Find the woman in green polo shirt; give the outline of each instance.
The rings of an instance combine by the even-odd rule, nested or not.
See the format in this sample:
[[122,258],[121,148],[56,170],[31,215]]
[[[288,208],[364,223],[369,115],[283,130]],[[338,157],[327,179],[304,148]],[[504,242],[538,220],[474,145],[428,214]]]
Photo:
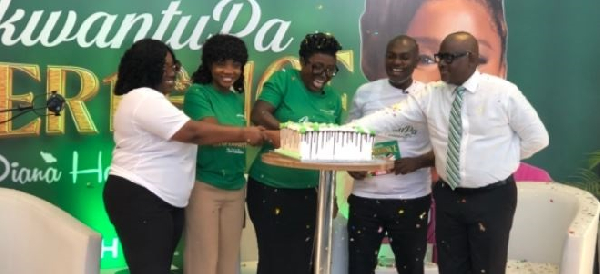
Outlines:
[[[264,163],[261,159],[261,154],[274,148],[265,144],[253,164],[249,173],[247,200],[248,210],[256,232],[259,255],[257,274],[311,274],[316,213],[316,190],[319,179],[318,171],[310,171],[278,167]],[[340,96],[326,84],[334,77],[338,70],[336,66],[336,52],[342,48],[332,35],[321,33],[307,34],[301,43],[299,51],[301,70],[289,69],[276,72],[265,84],[263,90],[254,106],[251,117],[255,124],[273,130],[278,130],[280,122],[292,121],[299,122],[339,123],[342,111]]]
[[[186,274],[200,273],[205,274],[235,274],[239,268],[238,256],[244,219],[245,177],[245,145],[241,143],[225,143],[216,145],[199,146],[196,167],[196,181],[185,214],[185,237],[184,268]],[[190,118],[223,125],[244,127],[246,123],[244,116],[243,99],[241,95],[243,91],[243,68],[248,59],[247,48],[242,40],[230,35],[218,34],[213,36],[203,44],[202,63],[193,75],[193,84],[185,94],[183,110]]]

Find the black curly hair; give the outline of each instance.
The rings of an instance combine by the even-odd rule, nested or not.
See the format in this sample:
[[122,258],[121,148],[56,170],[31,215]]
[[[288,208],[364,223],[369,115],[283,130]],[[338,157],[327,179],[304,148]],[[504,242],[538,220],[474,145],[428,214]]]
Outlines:
[[244,66],[248,60],[248,52],[245,44],[243,40],[232,35],[226,34],[217,34],[206,40],[203,45],[201,63],[198,68],[193,74],[192,79],[194,83],[207,84],[213,81],[211,70],[212,65],[216,62],[220,61],[231,60],[242,63],[242,72],[240,78],[233,83],[234,90],[240,93],[244,93]]
[[339,43],[333,35],[325,33],[319,32],[315,33],[307,34],[302,42],[300,46],[299,55],[302,59],[306,61],[313,55],[317,53],[321,53],[333,56],[335,57],[337,51],[341,50],[342,48],[341,44]]
[[175,55],[172,49],[163,42],[158,40],[148,39],[143,39],[136,42],[125,52],[120,61],[118,72],[118,77],[114,91],[115,95],[123,95],[136,88],[147,87],[157,90],[162,82],[166,54],[171,53],[175,64],[180,63],[176,59]]

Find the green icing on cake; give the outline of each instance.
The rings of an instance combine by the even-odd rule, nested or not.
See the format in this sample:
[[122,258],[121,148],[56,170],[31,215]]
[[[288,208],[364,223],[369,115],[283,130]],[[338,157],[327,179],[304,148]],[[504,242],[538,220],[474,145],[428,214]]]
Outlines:
[[289,128],[291,122],[287,121],[289,122],[283,122],[279,124],[279,128],[282,129]]
[[297,122],[289,121],[287,122],[280,123],[280,129],[288,129],[297,131],[303,134],[309,131],[319,131],[333,129],[348,129],[348,131],[353,131],[364,134],[368,134],[375,137],[375,132],[361,126],[356,125],[348,127],[349,126],[342,126],[332,123],[325,123],[303,122],[299,123]]
[[310,125],[309,125],[312,129],[314,131],[320,131],[320,124],[318,123],[310,123]]
[[306,131],[306,124],[304,123],[300,124],[299,125],[298,131],[301,133],[305,133]]

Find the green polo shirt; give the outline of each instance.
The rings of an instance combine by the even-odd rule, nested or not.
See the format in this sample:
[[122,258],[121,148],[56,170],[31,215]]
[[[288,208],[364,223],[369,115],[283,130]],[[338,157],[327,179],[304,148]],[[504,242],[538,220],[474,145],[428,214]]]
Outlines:
[[[238,190],[244,187],[245,181],[244,175],[245,165],[245,143],[222,143],[224,144],[206,145],[199,146],[198,150],[196,166],[196,180],[210,184],[220,189],[227,190]],[[212,117],[216,119],[219,124],[223,125],[243,127],[246,123],[244,116],[244,106],[243,97],[239,94],[233,91],[225,93],[214,88],[212,84],[193,84],[184,96],[183,110],[192,120],[201,120],[205,118]]]
[[[302,121],[324,123],[340,123],[342,110],[340,97],[330,86],[326,86],[323,92],[314,92],[307,89],[301,79],[299,70],[283,70],[275,73],[265,84],[263,90],[258,99],[269,103],[275,107],[274,116],[280,122],[294,121],[298,123]],[[257,156],[251,168],[249,173],[252,178],[269,186],[277,188],[299,189],[312,188],[318,185],[319,179],[319,172],[315,171],[287,168],[270,165],[263,162],[261,155],[266,152],[274,149],[270,144],[265,144]]]

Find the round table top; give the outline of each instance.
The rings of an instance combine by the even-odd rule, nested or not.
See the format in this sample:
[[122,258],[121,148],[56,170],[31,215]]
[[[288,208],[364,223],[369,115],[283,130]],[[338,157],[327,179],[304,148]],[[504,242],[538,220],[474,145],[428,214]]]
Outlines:
[[273,165],[292,168],[313,170],[336,171],[369,171],[390,170],[395,166],[393,161],[376,160],[363,162],[304,162],[281,154],[276,152],[267,152],[262,155],[263,162]]

